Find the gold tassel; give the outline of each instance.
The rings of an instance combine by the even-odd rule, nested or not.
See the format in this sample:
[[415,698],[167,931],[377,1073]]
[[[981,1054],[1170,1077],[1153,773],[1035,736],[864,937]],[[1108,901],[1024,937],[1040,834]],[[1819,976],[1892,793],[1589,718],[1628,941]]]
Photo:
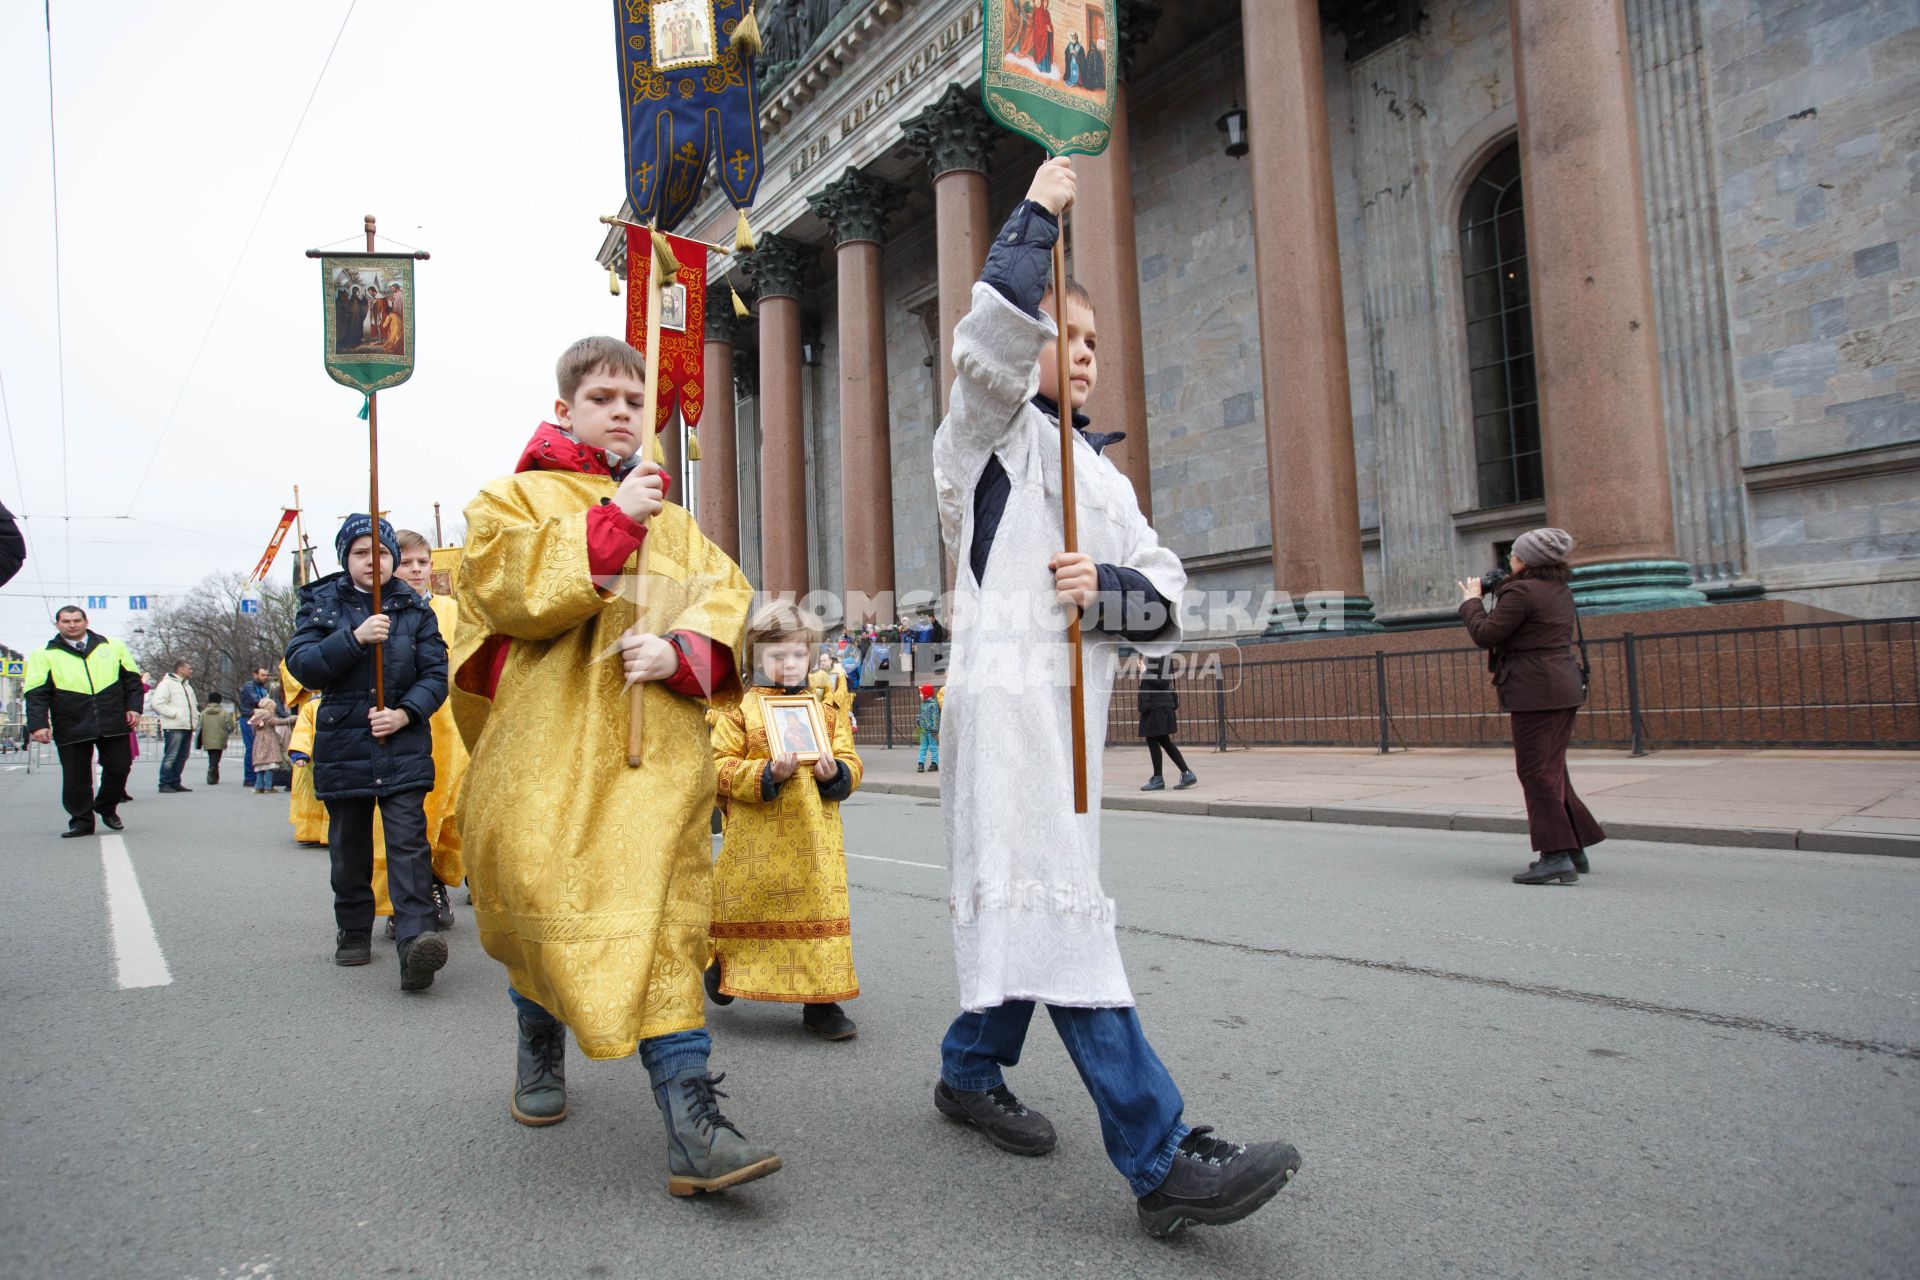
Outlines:
[[750,318],[751,312],[739,293],[729,285],[734,313],[737,318]]
[[743,57],[756,58],[760,56],[763,50],[763,41],[752,4],[749,3],[746,14],[731,35],[730,46]]
[[662,467],[666,466],[667,459],[660,438],[657,433],[653,438],[650,456],[650,461]]
[[689,431],[686,442],[687,459],[691,461],[701,461],[701,453],[696,432]]
[[679,265],[667,236],[654,230],[651,234],[656,266],[659,273],[661,287],[665,288],[676,283]]
[[608,273],[608,282],[610,293],[614,296],[619,296],[621,291],[618,271],[610,267]]
[[751,253],[756,249],[757,243],[748,219],[746,210],[742,207],[738,214],[734,246],[736,253]]

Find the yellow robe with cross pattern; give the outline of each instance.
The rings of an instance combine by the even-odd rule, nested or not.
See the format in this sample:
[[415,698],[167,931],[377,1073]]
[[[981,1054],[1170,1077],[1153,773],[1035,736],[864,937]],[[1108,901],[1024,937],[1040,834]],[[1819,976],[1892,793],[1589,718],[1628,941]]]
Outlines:
[[[617,489],[610,477],[538,470],[491,481],[466,508],[468,537],[455,593],[459,609],[451,700],[470,754],[457,816],[476,921],[485,951],[505,965],[514,988],[568,1024],[589,1058],[629,1056],[639,1040],[704,1026],[703,971],[710,961],[711,813],[716,785],[703,701],[678,695],[656,682],[643,685],[645,746],[642,766],[630,769],[624,757],[629,705],[618,640],[637,615],[630,580],[599,590],[590,577],[586,513]],[[703,535],[685,509],[670,503],[652,519],[647,537],[649,626],[658,632],[691,630],[737,653],[753,591],[735,564]],[[495,645],[511,642],[496,688],[488,691]]]
[[[849,900],[839,804],[823,798],[810,766],[801,764],[770,801],[763,801],[762,776],[770,758],[762,690],[754,689],[713,716],[712,741],[725,819],[722,850],[714,870],[712,938],[721,967],[721,992],[754,1000],[805,1003],[851,1000],[860,994],[852,959]],[[864,772],[841,701],[814,687],[811,692],[820,702],[835,756],[848,767],[856,791]]]

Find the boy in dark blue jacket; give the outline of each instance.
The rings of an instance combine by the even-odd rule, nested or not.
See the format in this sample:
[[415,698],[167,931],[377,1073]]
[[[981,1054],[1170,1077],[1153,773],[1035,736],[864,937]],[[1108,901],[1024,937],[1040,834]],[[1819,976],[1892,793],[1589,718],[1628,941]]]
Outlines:
[[[289,672],[304,686],[324,694],[316,724],[314,786],[329,813],[329,839],[337,930],[335,961],[341,965],[369,964],[375,901],[372,889],[373,824],[377,805],[385,836],[388,883],[404,992],[425,990],[448,958],[447,944],[435,930],[432,865],[423,801],[435,782],[429,720],[447,696],[448,651],[427,601],[392,575],[400,554],[389,522],[358,513],[345,521],[334,544],[344,570],[303,588],[295,631],[284,656]],[[382,649],[384,708],[373,705],[373,646]],[[376,571],[381,583],[378,613],[372,596]]]

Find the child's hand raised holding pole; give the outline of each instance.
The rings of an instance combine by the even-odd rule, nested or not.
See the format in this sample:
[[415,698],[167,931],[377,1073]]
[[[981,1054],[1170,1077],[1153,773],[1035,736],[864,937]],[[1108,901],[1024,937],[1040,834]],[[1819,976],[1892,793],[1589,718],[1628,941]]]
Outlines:
[[1077,177],[1072,167],[1070,156],[1058,156],[1047,161],[1039,167],[1027,193],[1027,199],[1042,206],[1057,217],[1072,205],[1077,191]]

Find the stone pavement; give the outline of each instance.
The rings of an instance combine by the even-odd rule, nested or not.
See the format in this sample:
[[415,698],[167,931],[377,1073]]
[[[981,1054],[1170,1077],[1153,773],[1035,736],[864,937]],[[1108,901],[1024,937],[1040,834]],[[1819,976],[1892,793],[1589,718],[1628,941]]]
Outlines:
[[[1576,787],[1612,837],[1619,839],[1920,857],[1920,752],[1664,751],[1637,758],[1620,751],[1580,750],[1569,758]],[[1432,748],[1381,754],[1362,748],[1243,749],[1220,753],[1201,747],[1182,750],[1201,781],[1190,790],[1140,793],[1148,768],[1144,746],[1106,752],[1103,805],[1110,809],[1503,833],[1525,833],[1524,806],[1510,751]],[[929,797],[938,795],[938,778],[916,774],[914,748],[862,748],[868,790]]]

